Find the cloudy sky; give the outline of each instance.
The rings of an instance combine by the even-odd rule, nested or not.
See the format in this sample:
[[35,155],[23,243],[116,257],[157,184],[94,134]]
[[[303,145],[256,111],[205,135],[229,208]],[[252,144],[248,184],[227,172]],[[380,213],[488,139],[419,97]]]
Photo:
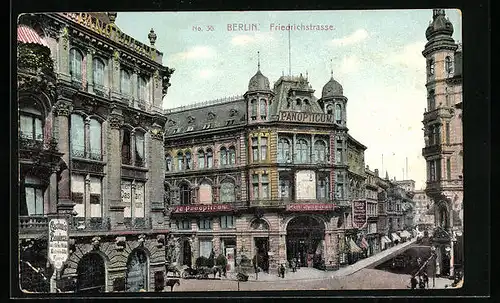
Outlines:
[[[288,46],[288,31],[271,30],[271,25],[332,25],[333,30],[290,31],[291,56],[291,71],[293,75],[307,74],[316,96],[320,98],[323,85],[329,80],[332,68],[334,78],[342,84],[347,98],[347,125],[352,136],[368,147],[365,153],[365,162],[372,170],[376,168],[399,180],[403,178],[406,157],[408,161],[407,178],[415,180],[418,189],[425,185],[425,162],[420,152],[424,144],[422,126],[423,113],[426,106],[425,77],[425,60],[421,53],[426,42],[425,31],[432,18],[432,10],[373,10],[369,11],[324,11],[216,12],[119,12],[116,22],[121,30],[138,40],[149,45],[148,32],[153,27],[157,35],[156,47],[164,54],[163,64],[176,69],[171,79],[172,84],[164,101],[164,108],[170,108],[224,97],[244,94],[247,89],[249,80],[257,71],[257,52],[260,52],[261,71],[273,84],[283,73],[287,76],[289,69]],[[453,39],[461,41],[461,19],[459,10],[446,10],[446,14],[454,26]],[[257,31],[228,31],[228,24],[255,24]]]

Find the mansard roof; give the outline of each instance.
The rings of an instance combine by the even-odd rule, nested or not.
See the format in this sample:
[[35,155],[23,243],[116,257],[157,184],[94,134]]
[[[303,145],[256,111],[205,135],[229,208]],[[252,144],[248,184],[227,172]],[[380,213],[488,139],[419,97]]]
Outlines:
[[190,133],[219,129],[232,128],[246,124],[246,103],[242,96],[237,96],[228,98],[181,107],[164,111],[167,118],[165,137],[170,137],[178,135],[186,135]]

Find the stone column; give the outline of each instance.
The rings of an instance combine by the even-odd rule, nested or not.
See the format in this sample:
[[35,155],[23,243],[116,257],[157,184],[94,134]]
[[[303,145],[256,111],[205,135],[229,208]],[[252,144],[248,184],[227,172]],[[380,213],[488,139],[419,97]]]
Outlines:
[[286,245],[286,231],[281,231],[279,232],[278,249],[278,261],[280,264],[284,262],[286,262],[287,258]]
[[94,50],[90,49],[87,50],[86,61],[87,65],[86,66],[86,78],[88,91],[89,93],[93,93],[94,92],[93,87],[93,82],[94,84],[93,77],[93,56],[95,52]]
[[121,99],[121,93],[120,86],[121,82],[120,73],[120,54],[117,50],[113,54],[113,59],[109,61],[111,62],[110,67],[108,70],[110,79],[109,86],[111,90],[111,98],[116,100]]
[[48,209],[50,214],[54,214],[57,213],[57,202],[58,198],[57,185],[57,178],[58,168],[53,168],[52,172],[50,176],[49,191],[49,209]]
[[69,55],[70,50],[69,49],[69,27],[63,27],[60,34],[60,38],[58,41],[58,60],[59,64],[58,73],[60,78],[68,82],[72,80],[71,79],[69,73],[69,66],[70,62]]
[[90,143],[90,119],[88,116],[84,121],[84,153],[86,158],[89,158],[90,154],[90,149],[89,151]]
[[315,159],[314,154],[314,143],[315,135],[313,134],[311,135],[310,150],[310,155],[309,160],[311,164],[314,164]]
[[74,203],[71,199],[71,177],[70,151],[69,122],[68,117],[71,113],[73,107],[71,102],[65,99],[58,101],[54,107],[54,111],[57,116],[58,132],[58,149],[62,154],[62,160],[66,163],[67,167],[61,172],[61,177],[58,184],[58,196],[57,213],[71,213],[73,210]]
[[[166,165],[165,160],[164,143],[163,145],[164,134],[163,127],[155,122],[149,132],[150,140],[145,140],[149,145],[147,149],[149,151],[146,155],[147,166],[149,170],[149,175],[150,177],[147,183],[149,194],[149,199],[151,207],[151,218],[153,221],[153,229],[168,229],[170,221],[169,220],[169,216],[164,216],[164,184]],[[173,202],[173,198],[171,195],[171,203]]]
[[108,142],[107,151],[108,157],[107,166],[108,170],[107,174],[108,176],[109,210],[111,225],[111,229],[123,229],[123,219],[125,204],[124,206],[121,200],[121,162],[120,139],[120,127],[122,126],[123,120],[121,113],[115,110],[115,112],[111,113],[108,119],[109,126],[108,131]]

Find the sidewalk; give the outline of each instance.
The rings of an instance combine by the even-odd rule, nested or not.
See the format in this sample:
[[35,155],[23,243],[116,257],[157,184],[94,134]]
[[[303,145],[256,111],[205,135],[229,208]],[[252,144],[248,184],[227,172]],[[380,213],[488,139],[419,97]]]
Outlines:
[[391,255],[391,254],[395,254],[414,243],[416,242],[416,237],[398,245],[385,250],[367,258],[359,260],[359,261],[349,266],[341,268],[333,273],[332,278],[337,277],[350,275],[360,270],[369,266],[382,259]]
[[[321,280],[351,275],[356,272],[373,264],[381,259],[396,253],[400,251],[414,243],[417,239],[412,239],[393,247],[392,247],[368,258],[362,259],[355,263],[346,267],[341,268],[336,271],[324,271],[313,268],[303,267],[300,268],[295,272],[288,270],[284,278],[279,277],[277,273],[271,273],[259,272],[257,278],[255,273],[250,273],[248,280],[250,282],[286,281],[305,280]],[[222,280],[237,280],[235,272],[228,273],[226,278],[223,277]]]

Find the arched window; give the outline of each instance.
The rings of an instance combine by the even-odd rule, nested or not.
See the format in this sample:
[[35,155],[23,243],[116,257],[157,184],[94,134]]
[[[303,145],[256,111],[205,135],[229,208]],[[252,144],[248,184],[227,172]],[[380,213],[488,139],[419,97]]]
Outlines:
[[182,171],[184,169],[183,166],[184,160],[184,156],[182,152],[179,152],[177,155],[177,162],[178,166],[177,169],[178,171]]
[[228,164],[228,156],[227,151],[225,147],[221,147],[220,150],[220,166],[224,166]]
[[333,107],[330,103],[328,106],[327,104],[326,110],[326,114],[333,114]]
[[256,120],[257,114],[257,101],[256,99],[252,99],[251,102],[251,120]]
[[234,146],[230,146],[229,149],[229,164],[232,165],[236,164],[236,150]]
[[191,204],[191,190],[188,184],[182,184],[180,187],[180,204],[182,205],[186,205]]
[[315,158],[315,162],[325,162],[326,160],[326,144],[324,141],[320,140],[319,140],[315,142],[314,146]]
[[70,130],[71,138],[70,142],[71,146],[71,153],[73,157],[77,157],[84,158],[85,156],[85,131],[84,120],[82,116],[76,114],[72,114],[71,117],[71,132]]
[[260,116],[262,120],[268,119],[267,118],[267,107],[266,100],[262,99],[260,99]]
[[89,147],[90,152],[89,155],[90,159],[98,160],[100,161],[101,160],[102,150],[102,138],[101,123],[95,119],[90,119],[89,130],[90,139],[89,142],[90,146]]
[[452,60],[450,56],[446,56],[445,61],[445,69],[449,77],[450,76],[453,74],[453,64]]
[[211,149],[207,149],[207,168],[212,168],[213,166],[213,153]]
[[296,108],[294,108],[300,111],[302,108],[302,102],[301,100],[297,98],[296,101]]
[[128,164],[128,165],[132,164],[131,153],[131,133],[129,129],[125,128],[123,129],[122,130],[122,148],[121,152],[122,164]]
[[297,159],[298,163],[308,163],[309,161],[309,149],[307,141],[303,139],[299,139],[297,143]]
[[220,188],[220,202],[224,203],[233,202],[236,200],[235,195],[235,187],[233,182],[226,180],[221,183]]
[[213,199],[212,198],[212,187],[208,182],[204,181],[200,184],[198,191],[199,195],[198,194],[198,199],[200,204],[212,204]]
[[342,120],[342,106],[340,104],[336,104],[335,109],[336,107],[335,114],[335,119],[337,124],[341,124]]
[[303,108],[305,111],[309,111],[310,107],[310,105],[309,100],[305,99],[303,101]]
[[186,152],[185,155],[185,169],[191,169],[191,154],[190,152]]
[[165,160],[166,158],[166,171],[172,171],[172,158],[169,153],[168,155],[167,153]]
[[290,157],[291,151],[290,146],[291,148],[289,140],[284,138],[281,138],[278,143],[278,162],[282,163],[286,163],[287,161],[291,160]]
[[94,88],[98,89],[102,89],[104,86],[104,75],[105,65],[101,59],[97,58],[96,57],[93,61],[93,80]]
[[435,69],[435,62],[433,58],[429,58],[431,59],[428,59],[428,71],[429,75],[434,75]]
[[135,134],[135,166],[143,167],[145,163],[145,157],[144,152],[145,154],[145,148],[144,133],[140,132],[141,131],[136,131]]
[[201,169],[205,168],[205,154],[203,150],[199,150],[198,153],[198,168]]
[[42,114],[39,110],[34,107],[22,107],[20,110],[20,137],[24,139],[34,140],[41,141],[43,140],[43,131]]
[[121,92],[123,95],[130,96],[131,94],[131,80],[130,73],[127,71],[123,69],[121,71],[121,83],[120,81],[121,87],[120,85]]
[[428,104],[429,108],[428,110],[430,111],[435,109],[435,90],[433,89],[431,89],[428,94]]
[[83,56],[81,52],[78,50],[74,48],[73,47],[70,51],[70,73],[72,80],[77,80],[82,81],[83,76],[82,75]]

